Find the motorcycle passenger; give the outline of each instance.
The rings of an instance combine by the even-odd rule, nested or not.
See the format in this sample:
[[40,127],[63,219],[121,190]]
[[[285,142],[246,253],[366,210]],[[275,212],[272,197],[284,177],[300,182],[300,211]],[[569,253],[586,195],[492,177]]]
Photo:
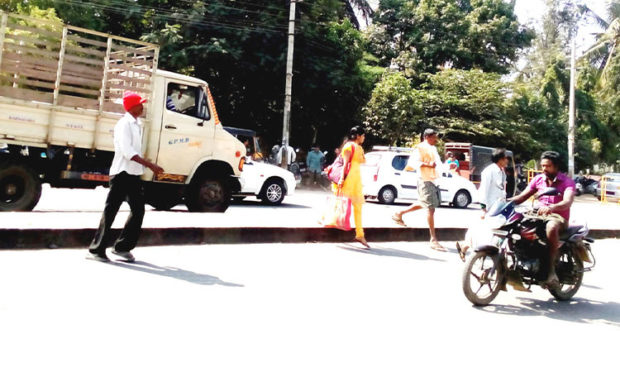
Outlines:
[[548,287],[555,288],[559,287],[560,283],[555,271],[555,262],[556,262],[560,245],[560,233],[568,228],[568,223],[570,216],[570,208],[574,200],[575,190],[575,183],[567,176],[559,171],[561,161],[558,153],[554,151],[545,151],[541,156],[541,166],[543,173],[533,178],[525,190],[519,195],[511,199],[517,204],[523,203],[538,192],[550,187],[556,188],[559,194],[553,195],[546,195],[539,198],[540,207],[537,214],[546,217],[546,233],[550,256],[549,267],[549,275],[546,283]]

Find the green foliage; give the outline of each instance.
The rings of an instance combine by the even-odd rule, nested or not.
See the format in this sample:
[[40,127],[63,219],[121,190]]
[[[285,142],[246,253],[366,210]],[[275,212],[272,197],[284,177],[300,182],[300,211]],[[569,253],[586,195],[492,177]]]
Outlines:
[[[585,6],[574,8],[571,0],[548,0],[541,30],[537,34],[517,22],[512,2],[496,0],[381,0],[374,14],[365,0],[312,0],[298,3],[295,43],[291,144],[306,148],[313,142],[335,148],[351,126],[364,123],[372,135],[371,140],[393,144],[408,144],[425,126],[433,126],[444,132],[445,140],[511,148],[519,159],[537,158],[542,150],[552,149],[566,155],[569,77],[567,48],[579,15],[595,18],[604,28],[580,65],[576,101],[577,111],[576,162],[579,169],[603,161],[614,164],[620,153],[620,58],[618,51],[618,1],[610,1],[610,19],[601,19]],[[153,0],[0,0],[0,9],[53,18],[57,14],[65,23],[156,43],[161,46],[159,68],[193,75],[209,82],[224,124],[258,130],[268,146],[280,141],[287,46],[288,4],[279,0],[252,1],[206,0],[191,1]],[[523,49],[529,46],[526,64],[510,83],[500,75],[508,72]],[[374,21],[364,33],[359,31],[354,7]]]
[[501,0],[472,0],[468,1],[446,0],[380,0],[378,9],[374,15],[375,27],[369,31],[375,53],[380,56],[386,66],[394,62],[409,61],[401,68],[414,67],[421,72],[435,73],[442,66],[449,66],[459,69],[481,69],[487,72],[507,73],[511,63],[516,60],[518,50],[528,46],[533,36],[531,31],[519,25],[511,5]]
[[382,138],[388,141],[390,145],[401,145],[409,140],[419,129],[415,125],[422,116],[422,108],[419,100],[411,86],[410,81],[401,73],[386,73],[381,80],[375,87],[368,103],[364,109],[365,117],[364,123],[369,133],[376,137]]
[[491,73],[485,73],[479,70],[445,70],[431,76],[428,82],[420,87],[417,94],[424,109],[424,117],[417,127],[428,125],[440,129],[444,136],[444,140],[460,142],[473,142],[480,145],[509,148],[519,154],[530,154],[540,146],[538,140],[530,136],[529,126],[526,122],[514,119],[510,114],[507,96],[509,87],[502,82],[499,75]]
[[[88,2],[81,0],[30,0],[28,4],[35,4],[43,8],[54,7],[65,23],[156,43],[161,46],[159,68],[193,75],[208,82],[214,95],[222,121],[227,125],[256,129],[268,145],[280,141],[284,96],[289,4],[278,0],[233,2],[226,0],[198,1],[144,0],[93,0]],[[351,5],[361,8],[369,16],[369,7],[361,1],[317,0],[298,3],[295,46],[291,143],[296,146],[307,147],[314,141],[334,147],[351,126],[361,124],[361,109],[367,101],[374,84],[384,71],[368,53],[365,39],[349,19]],[[20,2],[10,1],[13,8]]]

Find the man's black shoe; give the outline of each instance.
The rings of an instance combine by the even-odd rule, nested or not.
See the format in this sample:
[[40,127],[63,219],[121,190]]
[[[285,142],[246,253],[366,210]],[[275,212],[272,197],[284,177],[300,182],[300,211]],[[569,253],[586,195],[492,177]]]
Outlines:
[[112,250],[112,252],[111,253],[124,259],[125,262],[129,262],[130,263],[135,261],[135,258],[131,252],[119,252],[121,251]]
[[86,259],[102,262],[109,262],[109,259],[105,253],[93,253],[89,251],[86,256]]

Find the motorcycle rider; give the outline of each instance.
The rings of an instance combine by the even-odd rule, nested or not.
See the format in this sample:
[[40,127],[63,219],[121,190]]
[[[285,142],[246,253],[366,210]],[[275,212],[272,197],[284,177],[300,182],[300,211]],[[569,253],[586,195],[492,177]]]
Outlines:
[[568,228],[568,223],[570,216],[570,208],[574,200],[575,190],[575,185],[574,181],[564,174],[559,171],[561,162],[559,153],[553,151],[544,151],[541,156],[541,166],[543,173],[534,177],[523,192],[519,195],[511,199],[517,204],[521,204],[537,193],[547,188],[552,187],[557,189],[558,194],[554,195],[546,195],[539,198],[540,207],[537,214],[546,218],[546,233],[550,256],[549,267],[549,274],[546,283],[548,287],[555,288],[561,285],[555,271],[555,263],[558,257],[558,253],[560,245],[560,233]]

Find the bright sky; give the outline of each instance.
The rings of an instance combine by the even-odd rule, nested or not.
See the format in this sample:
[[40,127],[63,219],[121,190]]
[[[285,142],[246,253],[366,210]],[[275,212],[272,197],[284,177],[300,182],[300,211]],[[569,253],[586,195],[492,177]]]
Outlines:
[[[542,17],[546,11],[545,4],[545,0],[517,0],[515,8],[515,12],[521,23],[532,26],[536,28],[540,27]],[[603,31],[594,21],[591,17],[587,17],[585,21],[581,23],[576,41],[577,45],[577,58],[594,43],[595,39],[594,34]],[[588,0],[587,5],[592,10],[601,18],[607,19],[606,7],[608,0]],[[583,3],[583,1],[577,1],[577,3]]]

